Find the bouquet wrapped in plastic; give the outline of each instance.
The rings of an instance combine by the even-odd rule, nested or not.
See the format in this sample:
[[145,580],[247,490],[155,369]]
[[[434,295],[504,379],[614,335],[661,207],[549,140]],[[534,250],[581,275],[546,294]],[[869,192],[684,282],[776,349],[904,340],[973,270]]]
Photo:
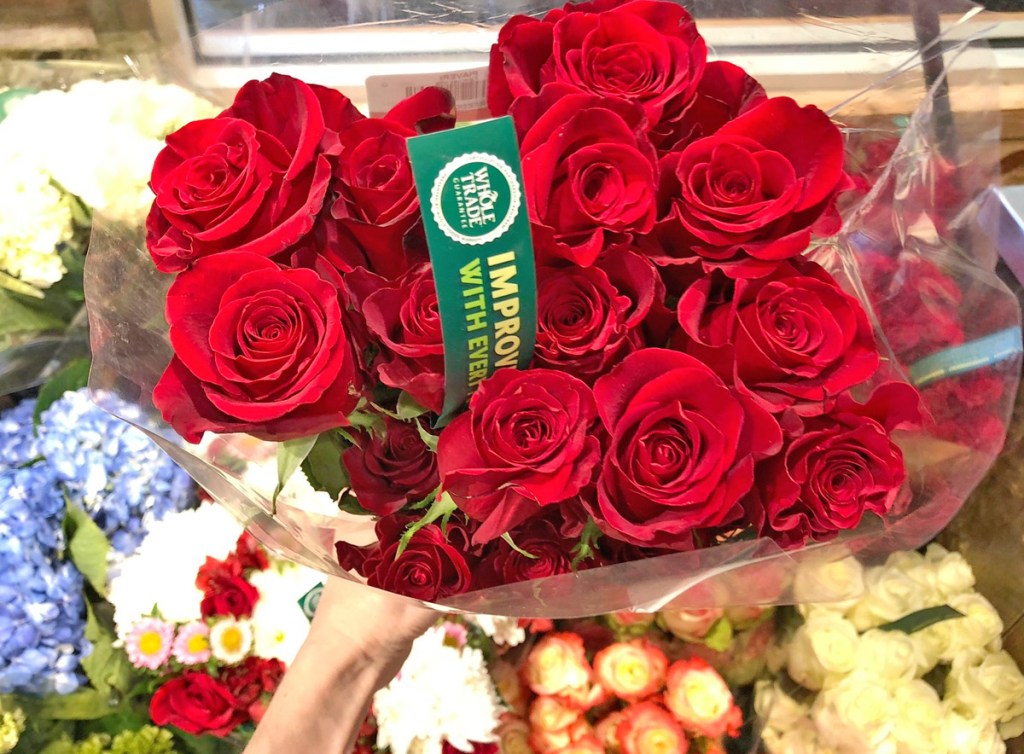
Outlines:
[[[339,91],[280,74],[246,84],[220,116],[191,123],[171,135],[152,168],[153,203],[144,242],[111,231],[94,239],[86,272],[95,358],[91,386],[101,403],[113,396],[159,412],[169,426],[156,440],[271,548],[306,564],[444,607],[485,613],[559,617],[616,611],[790,602],[798,565],[917,546],[945,525],[998,453],[1020,374],[1019,305],[994,275],[994,245],[976,215],[993,177],[991,113],[976,101],[987,91],[978,45],[949,33],[926,44],[879,84],[830,113],[773,94],[734,62],[714,60],[688,11],[663,0],[597,1],[510,19],[496,34],[487,75],[488,122],[459,129],[450,91],[426,86],[378,117],[366,117]],[[920,89],[920,64],[931,76],[924,100],[902,127],[856,115],[873,96]],[[827,585],[803,578],[801,600],[829,599]],[[962,84],[957,60],[974,73]]]

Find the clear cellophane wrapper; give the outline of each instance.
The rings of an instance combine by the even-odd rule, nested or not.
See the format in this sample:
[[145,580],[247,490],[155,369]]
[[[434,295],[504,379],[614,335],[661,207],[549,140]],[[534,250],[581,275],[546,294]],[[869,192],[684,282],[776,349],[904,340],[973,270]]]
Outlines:
[[[718,0],[689,6],[700,28],[705,14],[777,18],[799,38],[833,45],[887,64],[869,86],[844,92],[829,112],[847,135],[847,168],[858,187],[840,199],[845,223],[839,236],[819,240],[808,253],[862,300],[874,325],[883,363],[873,383],[857,389],[862,399],[881,381],[904,380],[920,387],[927,418],[922,429],[895,433],[908,465],[908,495],[884,520],[872,516],[834,540],[785,551],[769,539],[741,538],[711,547],[465,593],[441,601],[442,609],[519,616],[566,618],[631,609],[645,611],[737,605],[776,605],[837,599],[816,568],[852,554],[866,561],[925,543],[947,524],[1000,452],[1018,387],[1020,364],[1020,310],[1016,299],[996,276],[998,233],[990,213],[980,212],[998,180],[998,79],[977,7],[953,2],[943,9],[939,37],[918,17],[915,31],[912,3],[880,2],[855,11],[872,15],[874,20],[828,17],[791,3],[732,2],[729,14]],[[337,565],[335,542],[365,545],[374,541],[373,518],[343,513],[326,515],[291,497],[271,506],[272,488],[253,488],[251,465],[274,463],[275,445],[242,435],[209,436],[201,445],[184,444],[153,410],[150,393],[172,355],[163,308],[171,276],[156,272],[141,237],[101,223],[93,231],[85,278],[94,356],[90,387],[100,405],[143,428],[220,503],[228,507],[263,543],[278,554],[323,572],[360,580]],[[257,33],[288,17],[289,3],[280,3],[235,23]],[[354,32],[320,6],[300,19],[318,34]],[[435,22],[439,35],[459,25],[458,15],[449,9],[435,19],[414,18],[417,23]],[[790,94],[803,104],[831,105],[807,93],[777,91],[765,80],[769,95]],[[712,56],[744,65],[743,53],[718,45]],[[487,48],[465,51],[486,65]],[[543,11],[514,4],[503,13]],[[321,84],[315,67],[303,78]]]

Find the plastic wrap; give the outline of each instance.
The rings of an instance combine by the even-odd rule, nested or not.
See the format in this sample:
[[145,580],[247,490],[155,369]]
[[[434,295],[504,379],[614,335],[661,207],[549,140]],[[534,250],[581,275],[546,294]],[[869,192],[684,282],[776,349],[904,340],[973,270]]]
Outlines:
[[[998,252],[990,216],[979,211],[998,176],[998,84],[987,45],[971,36],[979,30],[974,7],[953,2],[943,8],[941,38],[918,15],[915,36],[911,4],[889,1],[857,6],[857,13],[882,17],[884,22],[861,27],[856,20],[828,17],[813,5],[705,2],[690,5],[699,27],[705,15],[774,18],[800,38],[889,62],[892,72],[876,74],[876,83],[862,90],[855,75],[830,113],[847,135],[847,168],[858,184],[843,200],[844,230],[808,252],[867,305],[879,342],[884,364],[875,380],[903,379],[920,387],[929,417],[925,429],[896,435],[906,457],[911,497],[885,520],[873,519],[832,541],[785,552],[769,539],[740,539],[708,548],[471,592],[443,600],[441,608],[522,616],[571,617],[629,609],[648,610],[823,601],[837,598],[814,568],[851,554],[867,559],[923,544],[946,525],[999,453],[1018,386],[1021,355],[1019,306],[993,272]],[[143,238],[101,223],[94,228],[86,271],[94,360],[90,384],[96,400],[115,413],[124,401],[155,417],[150,395],[172,353],[162,309],[169,278],[153,269]],[[374,538],[371,518],[311,510],[304,500],[279,501],[273,513],[268,489],[253,488],[247,466],[274,457],[274,445],[238,435],[219,436],[200,445],[185,445],[157,417],[145,431],[273,551],[322,571],[354,578],[336,564],[335,541],[365,544]],[[337,28],[348,19],[296,3],[282,3],[237,22],[251,30],[271,28],[285,18],[307,24],[318,34],[352,39],[353,29]],[[438,35],[464,29],[466,21],[453,11],[430,19]],[[387,65],[412,63],[410,57],[367,53],[356,62]],[[311,82],[333,83],[313,66],[301,73]],[[743,60],[723,45],[714,54],[741,64]],[[483,64],[486,44],[462,57]],[[361,36],[386,32],[390,25],[359,29]],[[903,118],[891,116],[894,101],[907,108]],[[502,5],[502,14],[539,8]],[[264,61],[253,70],[253,78],[266,73]],[[325,73],[343,62],[324,60]],[[770,95],[786,94],[765,80]],[[478,13],[467,25],[480,32]],[[393,22],[404,29],[411,13]]]

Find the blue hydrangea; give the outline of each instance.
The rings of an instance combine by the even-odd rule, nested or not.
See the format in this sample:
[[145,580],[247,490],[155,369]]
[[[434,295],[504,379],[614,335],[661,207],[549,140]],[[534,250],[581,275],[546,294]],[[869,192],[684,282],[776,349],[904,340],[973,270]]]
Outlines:
[[123,555],[131,554],[141,542],[150,523],[161,518],[169,512],[187,508],[194,498],[193,486],[189,477],[141,431],[114,417],[93,403],[84,389],[66,393],[43,413],[38,432],[38,452],[52,468],[63,485],[71,501],[88,512],[110,540],[114,550]]
[[[0,636],[0,694],[19,692],[40,694],[73,692],[82,683],[79,662],[91,649],[84,637],[85,611],[82,576],[72,564],[62,560],[64,545],[62,527],[65,505],[59,481],[46,463],[0,469]],[[0,443],[6,460],[29,454],[31,446],[31,411],[17,410],[6,413],[0,425]],[[16,426],[9,421],[12,415],[24,418],[27,413],[27,424]]]

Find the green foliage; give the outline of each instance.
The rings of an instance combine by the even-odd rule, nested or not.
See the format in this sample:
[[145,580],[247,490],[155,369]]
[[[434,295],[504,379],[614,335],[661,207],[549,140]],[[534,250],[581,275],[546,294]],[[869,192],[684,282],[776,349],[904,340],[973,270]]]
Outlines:
[[33,415],[33,423],[38,426],[42,415],[51,405],[62,397],[65,392],[77,390],[87,385],[91,363],[89,358],[79,358],[69,362],[51,377],[40,389]]
[[276,503],[279,495],[288,481],[310,453],[319,436],[315,436],[304,437],[279,443],[277,449],[277,460],[278,482],[273,495],[272,502],[274,506],[273,510],[276,514]]
[[319,435],[302,464],[302,468],[313,487],[327,492],[336,501],[344,490],[350,486],[346,470],[340,460],[342,452],[350,446],[337,432],[324,432]]
[[879,630],[888,631],[900,631],[909,635],[938,623],[955,618],[964,617],[964,614],[948,605],[941,605],[917,611],[895,621],[879,626]]
[[110,544],[103,532],[84,511],[68,501],[66,505],[66,511],[64,524],[69,546],[71,560],[99,595],[106,596],[107,566],[107,559],[110,548]]

